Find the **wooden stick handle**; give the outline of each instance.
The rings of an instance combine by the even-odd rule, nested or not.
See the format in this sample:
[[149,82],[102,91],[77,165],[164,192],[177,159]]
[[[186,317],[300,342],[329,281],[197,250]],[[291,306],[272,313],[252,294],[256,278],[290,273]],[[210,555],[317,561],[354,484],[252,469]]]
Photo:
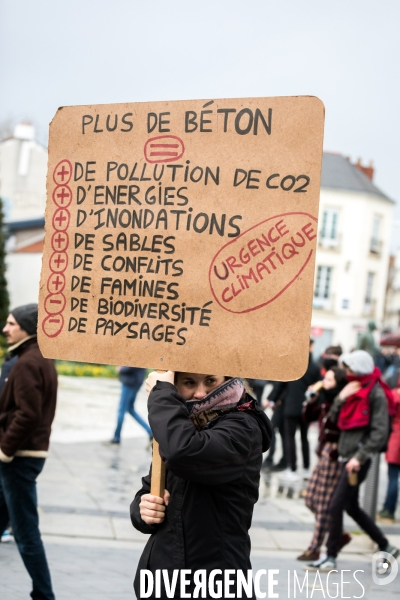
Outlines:
[[164,496],[165,486],[165,464],[160,455],[159,450],[159,445],[157,441],[153,438],[153,450],[152,465],[151,488],[151,494],[162,498]]
[[[153,438],[153,448],[152,465],[151,488],[151,494],[162,498],[164,496],[165,486],[165,464],[162,460],[159,451],[159,445],[157,441]],[[157,373],[165,373],[165,370],[157,370]]]

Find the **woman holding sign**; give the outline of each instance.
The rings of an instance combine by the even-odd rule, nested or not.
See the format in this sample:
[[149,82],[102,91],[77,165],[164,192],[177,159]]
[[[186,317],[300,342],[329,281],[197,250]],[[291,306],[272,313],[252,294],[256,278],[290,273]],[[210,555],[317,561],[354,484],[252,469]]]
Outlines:
[[150,494],[150,475],[142,479],[143,485],[131,505],[131,520],[136,529],[151,536],[140,559],[134,585],[137,598],[183,597],[185,593],[206,597],[216,593],[223,598],[225,590],[237,598],[239,585],[243,598],[255,598],[251,576],[249,531],[254,505],[257,501],[262,455],[269,447],[271,438],[271,426],[269,420],[250,395],[246,393],[243,381],[239,378],[191,373],[174,373],[170,371],[162,374],[152,372],[145,385],[149,395],[149,421],[167,468],[165,493],[163,499]]

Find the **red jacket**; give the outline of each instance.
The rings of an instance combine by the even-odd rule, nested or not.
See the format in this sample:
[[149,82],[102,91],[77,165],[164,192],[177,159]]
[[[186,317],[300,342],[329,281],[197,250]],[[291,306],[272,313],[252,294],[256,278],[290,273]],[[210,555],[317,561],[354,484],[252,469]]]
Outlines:
[[386,453],[386,461],[389,463],[400,465],[400,388],[398,389],[392,390],[394,399],[396,404],[396,413],[391,422],[392,430],[389,439],[388,445],[388,449]]

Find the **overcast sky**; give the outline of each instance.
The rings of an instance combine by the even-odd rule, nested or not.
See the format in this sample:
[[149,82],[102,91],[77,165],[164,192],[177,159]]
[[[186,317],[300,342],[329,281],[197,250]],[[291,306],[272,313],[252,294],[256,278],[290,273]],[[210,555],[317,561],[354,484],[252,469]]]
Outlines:
[[40,141],[46,142],[48,125],[59,105],[202,98],[297,95],[316,95],[322,99],[326,108],[325,148],[368,163],[372,160],[376,169],[375,184],[394,199],[400,202],[400,80],[399,76],[400,42],[400,0],[169,0],[0,0],[0,122],[29,119],[36,125]]

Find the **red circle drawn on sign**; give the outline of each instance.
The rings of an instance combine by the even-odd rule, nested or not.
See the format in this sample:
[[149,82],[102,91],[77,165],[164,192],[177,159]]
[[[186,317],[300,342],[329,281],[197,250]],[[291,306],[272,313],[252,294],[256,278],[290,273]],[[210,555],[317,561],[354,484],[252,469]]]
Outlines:
[[68,184],[71,178],[72,174],[72,165],[70,161],[66,159],[62,159],[56,166],[53,172],[53,181],[58,185],[64,185]]
[[51,246],[54,252],[61,252],[65,251],[68,247],[69,243],[69,238],[67,232],[57,231],[53,233],[51,240]]
[[72,192],[71,188],[67,185],[60,185],[55,188],[52,195],[53,202],[60,208],[67,208],[71,204],[72,200]]
[[166,136],[157,136],[146,141],[144,148],[144,154],[145,158],[148,163],[165,163],[177,161],[182,157],[185,151],[184,143],[179,137],[171,135]]
[[63,273],[51,273],[51,274],[47,282],[47,288],[50,294],[55,294],[63,292],[65,287],[66,283],[65,277]]
[[[213,285],[213,279],[215,280],[213,273],[213,268],[218,257],[228,247],[234,248],[240,245],[243,241],[244,236],[264,224],[275,219],[295,216],[296,217],[301,216],[311,220],[316,224],[318,219],[308,213],[297,211],[299,212],[290,212],[272,216],[255,225],[244,231],[238,236],[224,245],[220,249],[213,258],[209,268],[209,284],[213,297],[220,307],[229,312],[237,314],[241,314],[251,312],[259,309],[273,302],[279,297],[297,280],[308,264],[314,251],[313,249],[307,250],[308,254],[304,256],[303,262],[299,265],[299,269],[295,275],[288,281],[283,283],[282,287],[275,295],[264,302],[255,306],[250,306],[246,309],[236,310],[231,309],[222,303],[216,290]],[[224,280],[227,278],[216,275],[219,280]],[[226,273],[229,273],[227,266]],[[241,242],[238,241],[242,238]],[[216,274],[214,268],[214,274]]]
[[57,315],[62,313],[66,305],[66,297],[61,293],[56,294],[49,294],[46,298],[44,302],[44,307],[47,314],[53,315]]
[[52,338],[57,336],[61,333],[64,323],[64,319],[62,314],[54,315],[49,314],[42,322],[42,330],[48,337]]
[[66,252],[69,244],[69,237],[66,232],[69,226],[71,217],[68,208],[72,201],[72,191],[68,184],[72,176],[72,165],[69,160],[63,159],[56,166],[53,172],[53,180],[57,186],[52,193],[52,198],[57,208],[54,213],[52,220],[53,231],[51,239],[51,245],[53,252],[49,260],[49,267],[52,272],[49,276],[47,282],[47,289],[49,294],[44,301],[44,309],[47,315],[42,322],[42,330],[47,337],[53,338],[59,335],[63,329],[64,319],[62,313],[66,306],[66,299],[63,293],[67,281],[63,273],[68,265],[68,256]]
[[66,209],[62,208],[58,208],[54,213],[52,221],[53,227],[55,231],[60,231],[64,232],[68,229],[70,221],[70,212]]
[[68,255],[64,252],[54,252],[51,256],[49,262],[49,267],[53,273],[60,273],[64,272],[67,267],[68,263]]

